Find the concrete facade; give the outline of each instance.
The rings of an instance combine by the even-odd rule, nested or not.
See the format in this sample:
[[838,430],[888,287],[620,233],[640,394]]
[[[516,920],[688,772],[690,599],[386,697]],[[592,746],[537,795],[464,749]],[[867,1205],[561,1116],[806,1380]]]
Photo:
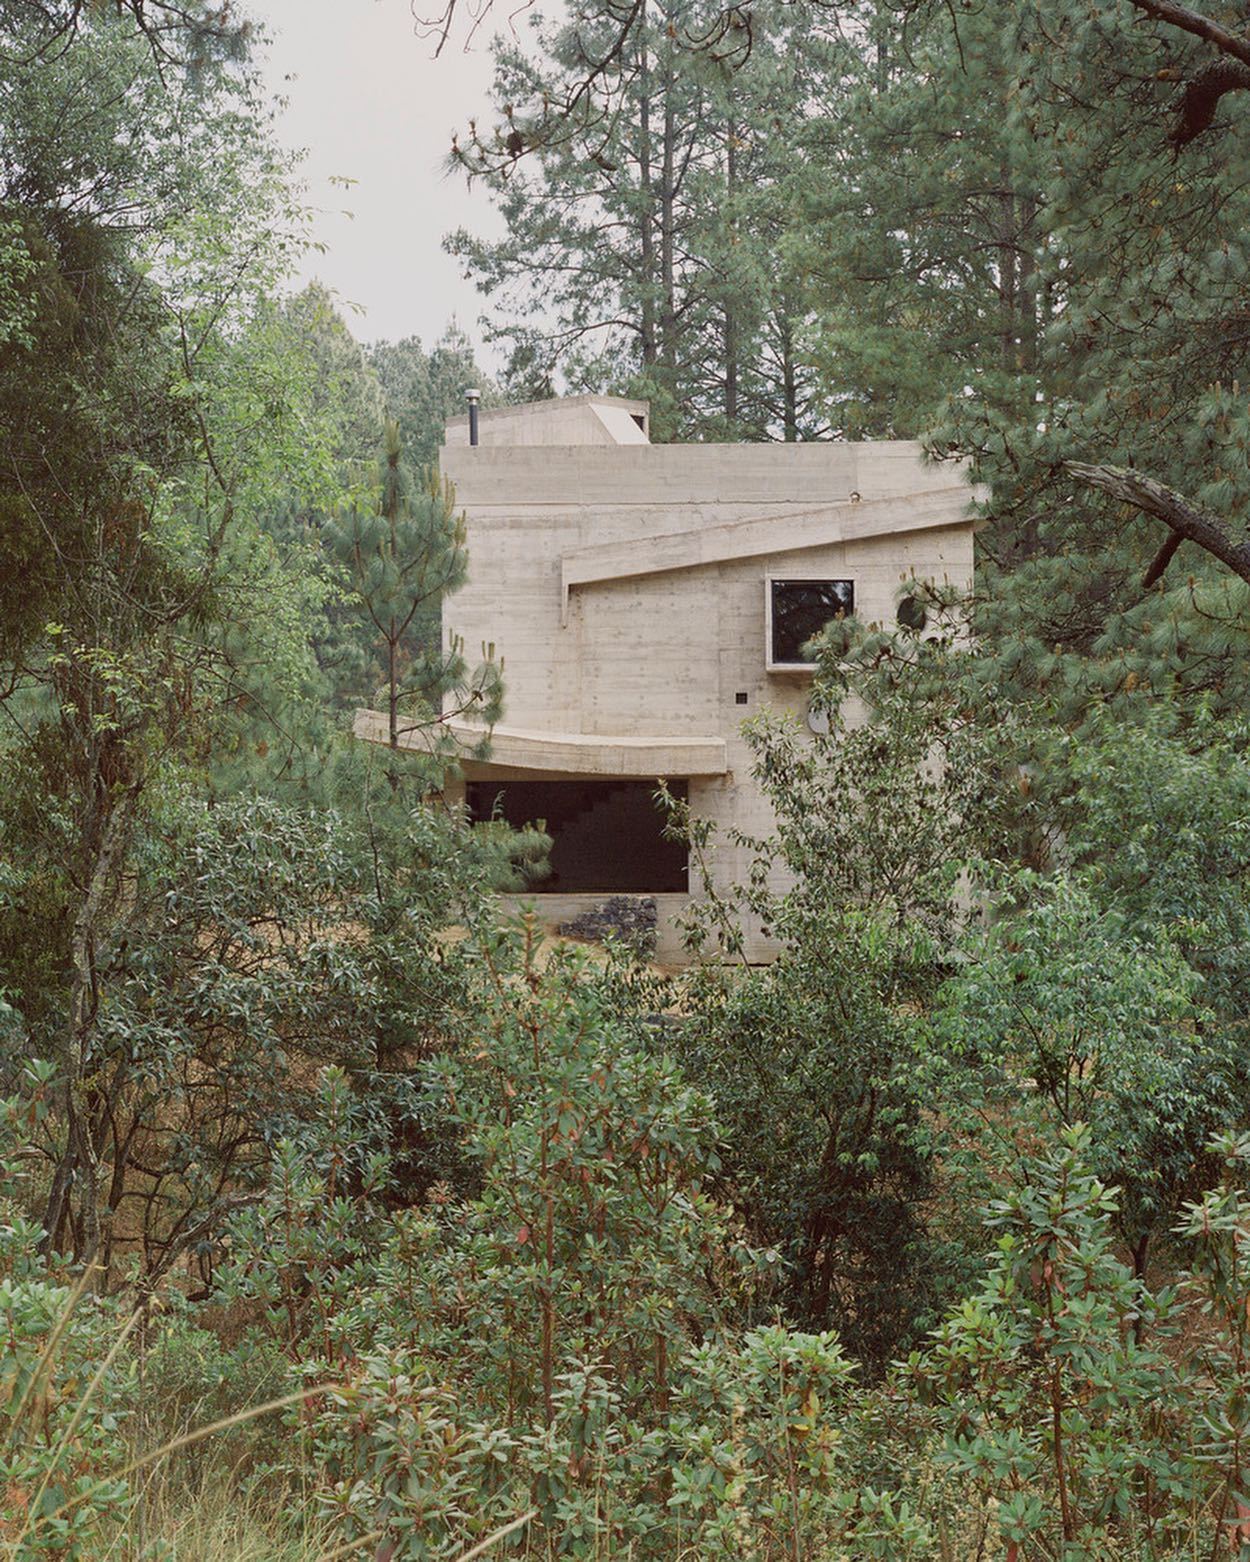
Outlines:
[[[852,581],[858,618],[893,624],[902,583],[913,577],[971,586],[973,567],[972,493],[958,469],[924,465],[914,442],[653,446],[647,442],[648,405],[616,398],[582,397],[481,413],[479,446],[469,447],[466,418],[451,420],[441,462],[467,515],[470,578],[444,609],[444,631],[462,636],[469,654],[489,642],[505,660],[506,713],[493,735],[489,764],[465,764],[468,779],[631,777],[685,779],[693,811],[727,829],[767,835],[770,810],[753,782],[740,723],[766,706],[805,716],[811,671],[770,669],[765,640],[770,578]],[[679,963],[682,954],[673,921],[685,898],[660,895],[659,959]],[[553,925],[595,901],[592,893],[534,898]],[[716,879],[730,883],[748,870],[742,855],[723,839],[715,858]],[[774,950],[757,930],[750,935],[749,957],[766,960]],[[359,735],[385,738],[375,713],[360,713]]]

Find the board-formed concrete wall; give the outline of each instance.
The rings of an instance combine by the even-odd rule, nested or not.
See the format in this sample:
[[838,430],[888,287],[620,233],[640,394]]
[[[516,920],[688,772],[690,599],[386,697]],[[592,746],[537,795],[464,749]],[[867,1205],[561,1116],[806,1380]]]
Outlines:
[[[720,826],[765,836],[772,825],[768,807],[753,782],[741,723],[765,707],[805,715],[811,674],[767,671],[765,645],[766,582],[770,576],[852,579],[856,614],[869,623],[893,623],[900,591],[911,577],[971,586],[973,567],[972,495],[957,467],[925,464],[916,443],[652,446],[645,443],[646,403],[584,397],[481,414],[482,444],[470,448],[464,419],[452,425],[441,463],[467,516],[470,569],[467,585],[444,606],[444,632],[462,637],[469,657],[488,644],[505,660],[506,709],[496,741],[500,767],[470,765],[465,773],[484,776],[610,773],[690,776],[691,808]],[[741,851],[723,840],[715,857],[715,879],[727,885],[750,866]],[[673,897],[662,897],[660,947],[674,958]],[[750,933],[749,956],[761,960],[775,951],[756,929]]]
[[[468,517],[470,581],[446,607],[446,626],[463,635],[469,653],[490,642],[507,660],[507,726],[574,733],[720,735],[743,718],[731,703],[738,689],[783,693],[783,679],[764,670],[764,581],[769,574],[841,572],[856,580],[856,612],[871,622],[892,619],[898,582],[909,574],[967,580],[971,571],[971,526],[958,518],[967,496],[957,472],[922,466],[916,444],[885,445],[649,446],[605,449],[578,447],[450,447],[443,452],[443,466]],[[572,587],[565,624],[561,561],[596,544],[631,543],[645,557],[650,539],[759,520],[776,529],[773,551],[750,558]],[[834,513],[862,506],[885,535],[798,549],[787,546],[789,532],[802,529],[805,541],[824,507],[833,533],[846,528]],[[932,508],[925,499],[938,502],[954,524],[940,531],[907,529]]]

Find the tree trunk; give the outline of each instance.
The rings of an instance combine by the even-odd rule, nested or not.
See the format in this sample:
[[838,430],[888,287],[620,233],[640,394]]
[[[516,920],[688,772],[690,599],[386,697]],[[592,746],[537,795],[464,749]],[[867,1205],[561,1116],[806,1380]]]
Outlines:
[[67,1085],[68,1144],[54,1177],[44,1212],[45,1244],[52,1248],[67,1216],[71,1214],[71,1195],[78,1185],[76,1256],[88,1263],[97,1258],[109,1221],[102,1227],[100,1209],[101,1154],[95,1125],[98,1092],[93,1077],[96,1062],[91,1053],[98,1002],[96,952],[105,913],[107,895],[124,848],[134,796],[129,792],[100,821],[107,801],[97,800],[85,830],[88,861],[93,858],[84,898],[76,916],[70,942],[71,978],[67,1024],[69,1074]]
[[640,190],[639,237],[642,282],[641,299],[641,354],[644,371],[653,369],[657,360],[656,325],[656,277],[654,229],[655,203],[652,162],[651,121],[651,87],[650,64],[646,34],[645,4],[640,14],[639,97],[639,186]]
[[[677,328],[675,285],[675,160],[677,131],[673,101],[674,76],[671,41],[665,55],[662,162],[660,201],[660,254],[661,276],[660,357],[666,372],[666,388],[672,393],[676,390]],[[672,26],[673,14],[671,6],[666,13],[666,22]]]
[[66,1112],[69,1125],[69,1142],[56,1167],[45,1205],[42,1220],[44,1233],[38,1245],[41,1256],[46,1258],[59,1249],[61,1236],[69,1214],[69,1204],[76,1163],[73,1141],[72,1102],[69,1101],[67,1092]]
[[1041,323],[1035,276],[1036,270],[1033,248],[1034,225],[1037,213],[1037,202],[1032,196],[1017,197],[1020,331],[1020,368],[1029,373],[1036,371]]
[[779,317],[779,331],[782,363],[783,425],[785,442],[796,442],[799,436],[797,378],[793,347],[793,334],[788,314],[783,311]]
[[1015,244],[1016,213],[1014,196],[1010,186],[1010,169],[1004,166],[1002,176],[1004,188],[999,192],[999,231],[998,236],[999,270],[1001,363],[1005,373],[1014,374],[1018,367],[1018,260]]
[[398,696],[397,673],[397,642],[398,638],[395,620],[391,619],[389,626],[388,641],[388,705],[389,727],[389,745],[392,750],[398,749]]
[[[730,433],[734,433],[738,419],[739,337],[737,314],[734,301],[731,279],[726,289],[724,311],[724,349],[725,355],[724,410]],[[730,214],[729,239],[732,252],[736,224],[733,217],[737,181],[736,128],[731,118],[727,125],[726,140],[726,198]]]

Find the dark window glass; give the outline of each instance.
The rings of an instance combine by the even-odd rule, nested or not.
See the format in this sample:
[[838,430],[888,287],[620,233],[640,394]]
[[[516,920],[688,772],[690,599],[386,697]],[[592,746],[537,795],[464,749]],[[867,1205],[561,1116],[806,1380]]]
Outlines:
[[[642,780],[471,781],[466,784],[466,801],[474,823],[500,817],[515,829],[538,823],[552,839],[549,875],[529,885],[526,893],[585,892],[649,893],[684,892],[688,889],[688,849],[683,843],[665,838],[667,817],[655,802],[655,782]],[[681,801],[688,797],[685,780],[670,780],[669,791]]]
[[825,627],[832,618],[853,612],[853,584],[846,580],[774,580],[771,584],[772,635],[771,661],[778,664],[803,664],[802,647]]

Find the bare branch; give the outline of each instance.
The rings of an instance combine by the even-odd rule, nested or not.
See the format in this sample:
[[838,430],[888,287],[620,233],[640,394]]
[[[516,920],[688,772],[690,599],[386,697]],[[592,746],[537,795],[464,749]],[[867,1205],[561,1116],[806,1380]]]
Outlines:
[[185,1251],[217,1229],[233,1214],[258,1202],[261,1194],[253,1192],[237,1192],[219,1197],[195,1222],[178,1231],[166,1245],[160,1258],[141,1279],[143,1293],[151,1294]]
[[[214,53],[235,58],[247,49],[254,29],[251,21],[233,16],[230,0],[113,0],[112,8],[144,37],[159,67],[164,64],[194,69]],[[27,65],[58,55],[74,45],[104,7],[90,0],[24,0],[32,40],[26,48],[10,54],[0,45],[0,55],[10,63]]]
[[[1205,510],[1163,483],[1132,470],[1112,466],[1065,462],[1066,469],[1081,482],[1164,522],[1176,536],[1178,547],[1181,540],[1191,540],[1227,566],[1244,581],[1250,584],[1250,546],[1235,542],[1220,518]],[[1157,580],[1168,562],[1161,552],[1145,575],[1147,584]]]
[[[599,0],[594,4],[578,4],[571,20],[570,40],[574,56],[562,88],[541,95],[541,104],[530,113],[508,113],[506,126],[496,126],[493,138],[472,126],[466,144],[454,137],[448,166],[475,175],[507,175],[518,160],[530,152],[586,138],[612,118],[612,104],[637,66],[638,46],[647,29],[647,0]],[[675,52],[703,57],[734,70],[748,61],[755,43],[750,7],[736,3],[721,6],[700,29],[686,24],[675,7],[664,28]],[[424,0],[410,0],[418,34],[435,40],[435,57],[441,53],[455,27],[459,8],[467,12],[466,50],[496,6],[496,0],[444,0],[439,14],[429,15],[418,9]],[[499,0],[515,30],[515,19],[533,6],[536,0]],[[600,23],[608,36],[593,47],[582,27],[589,23]],[[811,8],[836,10],[842,0],[804,0]]]

